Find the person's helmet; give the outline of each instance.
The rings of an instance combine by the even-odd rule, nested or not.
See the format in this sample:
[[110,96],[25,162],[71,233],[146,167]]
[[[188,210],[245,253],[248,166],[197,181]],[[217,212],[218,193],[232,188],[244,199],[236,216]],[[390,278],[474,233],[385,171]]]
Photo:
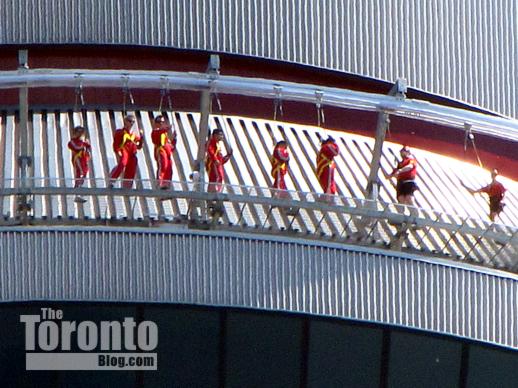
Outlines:
[[223,135],[223,131],[221,129],[217,128],[212,131],[213,135]]
[[80,134],[78,133],[82,133],[85,132],[85,128],[84,127],[79,125],[79,126],[74,127],[74,132]]
[[322,139],[322,144],[330,143],[334,143],[335,141],[335,140],[332,136],[328,136],[328,138],[323,140]]
[[277,142],[276,145],[277,146],[287,146],[287,145],[286,141],[282,140],[281,140]]

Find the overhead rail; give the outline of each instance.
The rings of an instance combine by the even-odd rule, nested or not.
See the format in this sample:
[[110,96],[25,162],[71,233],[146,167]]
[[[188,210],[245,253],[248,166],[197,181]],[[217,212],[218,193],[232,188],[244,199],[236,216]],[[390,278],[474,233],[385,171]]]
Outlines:
[[48,69],[33,69],[22,71],[0,71],[0,89],[48,87],[67,87],[76,88],[80,78],[82,87],[111,88],[154,89],[161,90],[166,81],[171,90],[209,91],[216,93],[230,94],[275,99],[279,98],[279,87],[282,92],[282,100],[304,102],[313,104],[318,103],[330,106],[371,111],[381,111],[400,116],[448,126],[464,131],[466,123],[470,125],[473,132],[518,142],[518,120],[435,104],[420,100],[402,99],[395,96],[376,94],[337,88],[267,79],[187,72],[142,71],[128,70]]
[[[135,189],[109,188],[105,179],[88,179],[88,187],[73,188],[73,179],[34,177],[28,187],[21,187],[19,180],[4,180],[0,189],[0,198],[23,195],[29,197],[42,196],[52,199],[63,198],[72,203],[75,196],[108,198],[113,201],[127,202],[131,211],[119,221],[143,221],[142,215],[134,214],[136,202],[141,199],[176,201],[182,200],[188,204],[188,208],[169,220],[159,214],[143,216],[155,226],[161,222],[184,223],[196,228],[230,229],[244,231],[250,230],[254,232],[298,235],[305,238],[326,238],[334,241],[376,246],[398,251],[405,251],[449,258],[454,258],[491,267],[496,267],[514,272],[518,271],[517,253],[518,249],[518,228],[492,223],[484,223],[476,219],[417,208],[409,214],[396,204],[364,199],[335,196],[333,202],[323,202],[318,193],[310,192],[288,191],[290,198],[284,199],[277,198],[277,190],[272,188],[225,184],[223,193],[209,193],[206,186],[200,190],[199,183],[172,181],[173,190],[157,190],[155,180],[149,179],[137,180]],[[192,211],[196,201],[211,202],[218,201],[225,210],[224,215],[213,218],[205,213]],[[433,234],[445,236],[439,248],[430,250],[428,240]],[[117,217],[108,217],[108,202],[106,202],[105,217],[89,220],[90,224],[104,224],[110,221],[117,221]],[[292,218],[286,227],[272,227],[270,217]],[[248,216],[254,207],[270,208],[255,220]],[[304,233],[297,225],[302,225],[312,217],[321,221],[312,224]],[[46,225],[63,223],[62,216],[43,220]],[[16,223],[16,219],[5,215],[0,225],[12,225]],[[322,227],[331,224],[339,218],[346,222],[335,223],[340,228]],[[38,224],[38,218],[33,216],[29,223]],[[74,224],[80,224],[81,220],[74,218]]]

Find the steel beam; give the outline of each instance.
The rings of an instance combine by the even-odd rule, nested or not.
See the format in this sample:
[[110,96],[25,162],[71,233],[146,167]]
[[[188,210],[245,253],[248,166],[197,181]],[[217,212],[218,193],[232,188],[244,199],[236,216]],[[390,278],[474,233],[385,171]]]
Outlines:
[[[20,153],[18,158],[18,162],[20,181],[20,185],[22,189],[28,188],[30,183],[28,179],[29,168],[31,164],[31,158],[29,154],[28,137],[28,86],[22,85],[19,89],[19,135]],[[25,194],[20,194],[17,199],[17,213],[24,223],[27,218],[27,214],[30,209],[30,205]],[[18,55],[18,73],[22,76],[28,72],[28,50],[19,50]]]
[[[167,191],[155,189],[126,189],[92,188],[82,187],[78,188],[68,187],[35,187],[24,189],[16,188],[5,188],[0,190],[0,196],[27,195],[32,195],[109,196],[113,196],[153,198],[180,198],[205,201],[218,201],[254,205],[263,205],[273,207],[294,207],[311,211],[317,211],[327,213],[335,213],[339,212],[353,216],[365,217],[369,219],[385,220],[392,224],[413,223],[419,229],[429,227],[438,231],[442,230],[462,234],[481,236],[505,244],[510,242],[508,234],[491,231],[477,226],[473,227],[468,225],[469,218],[465,218],[461,224],[416,217],[395,212],[387,211],[386,207],[382,210],[377,210],[376,201],[363,200],[363,206],[350,206],[345,204],[339,205],[310,201],[287,199],[281,199],[273,197],[244,195],[231,193],[211,193],[204,191]],[[236,187],[242,188],[247,186],[225,185],[229,188]],[[510,228],[510,233],[514,233],[517,228]],[[371,202],[375,205],[370,205],[365,202]]]
[[385,111],[379,112],[376,130],[375,141],[372,158],[370,165],[371,167],[367,183],[366,192],[366,197],[375,200],[378,198],[379,186],[378,170],[379,170],[383,144],[385,140],[387,130],[390,122],[389,116]]
[[[203,90],[201,93],[200,104],[200,114],[198,140],[198,148],[197,157],[194,163],[193,170],[199,172],[199,191],[205,191],[205,155],[206,151],[205,146],[208,138],[209,126],[209,120],[212,109],[212,83],[218,78],[220,70],[220,61],[218,55],[211,55],[206,72],[211,81],[208,88]],[[202,218],[205,218],[206,214],[206,210],[205,206],[201,206]]]
[[[380,110],[378,117],[372,160],[370,165],[371,167],[366,189],[366,198],[376,199],[378,198],[379,186],[378,172],[379,170],[383,144],[385,140],[387,130],[388,130],[390,122],[389,114],[384,110]],[[406,93],[406,81],[403,79],[398,79],[389,92],[389,95],[401,101],[404,100]]]
[[121,88],[126,84],[133,89],[162,89],[165,79],[169,84],[171,89],[181,90],[202,91],[209,89],[219,93],[276,99],[275,87],[282,87],[282,98],[286,101],[316,103],[315,91],[320,90],[323,94],[321,103],[327,106],[373,111],[385,111],[390,114],[444,125],[464,131],[464,123],[469,122],[472,126],[472,132],[514,141],[518,141],[518,120],[469,110],[450,107],[417,100],[396,98],[397,97],[315,85],[255,78],[219,75],[216,81],[210,74],[186,72],[95,70],[77,69],[68,70],[58,69],[28,70],[24,75],[16,71],[8,71],[0,72],[0,89],[18,88],[23,86],[32,87],[77,87],[77,77],[81,76],[83,87],[108,88],[112,87]]

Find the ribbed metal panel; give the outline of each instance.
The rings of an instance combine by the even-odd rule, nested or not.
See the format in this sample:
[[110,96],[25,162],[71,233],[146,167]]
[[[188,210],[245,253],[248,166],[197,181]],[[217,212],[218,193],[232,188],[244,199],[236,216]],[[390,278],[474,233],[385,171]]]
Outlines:
[[442,0],[212,0],[0,0],[0,44],[25,43],[99,43],[162,46],[220,51],[290,61],[349,72],[391,81],[399,77],[407,78],[410,86],[471,103],[509,116],[518,117],[516,85],[518,41],[518,6],[515,0],[473,1]]
[[444,262],[397,256],[340,245],[311,244],[293,240],[252,238],[207,232],[177,231],[164,232],[135,230],[0,230],[0,301],[53,300],[167,302],[243,307],[299,312],[387,323],[475,339],[518,349],[518,277],[495,271],[455,266]]

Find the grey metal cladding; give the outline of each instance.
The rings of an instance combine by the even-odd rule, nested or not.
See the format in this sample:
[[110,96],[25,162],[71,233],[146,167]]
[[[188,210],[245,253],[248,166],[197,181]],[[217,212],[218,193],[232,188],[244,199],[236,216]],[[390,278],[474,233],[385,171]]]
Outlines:
[[127,228],[118,230],[103,228],[77,230],[66,228],[53,230],[16,228],[0,230],[0,301],[55,300],[94,301],[129,301],[165,302],[243,307],[306,313],[386,323],[469,338],[518,349],[518,277],[511,274],[438,260],[426,259],[336,244],[316,243],[272,237],[250,237],[222,232],[182,231],[163,231]]
[[456,99],[516,118],[518,101],[516,80],[518,44],[518,3],[514,0],[428,0],[131,0],[0,0],[0,44],[25,43],[100,43],[163,46],[243,54],[300,63],[349,72],[390,81],[402,76],[408,80],[409,86]]

